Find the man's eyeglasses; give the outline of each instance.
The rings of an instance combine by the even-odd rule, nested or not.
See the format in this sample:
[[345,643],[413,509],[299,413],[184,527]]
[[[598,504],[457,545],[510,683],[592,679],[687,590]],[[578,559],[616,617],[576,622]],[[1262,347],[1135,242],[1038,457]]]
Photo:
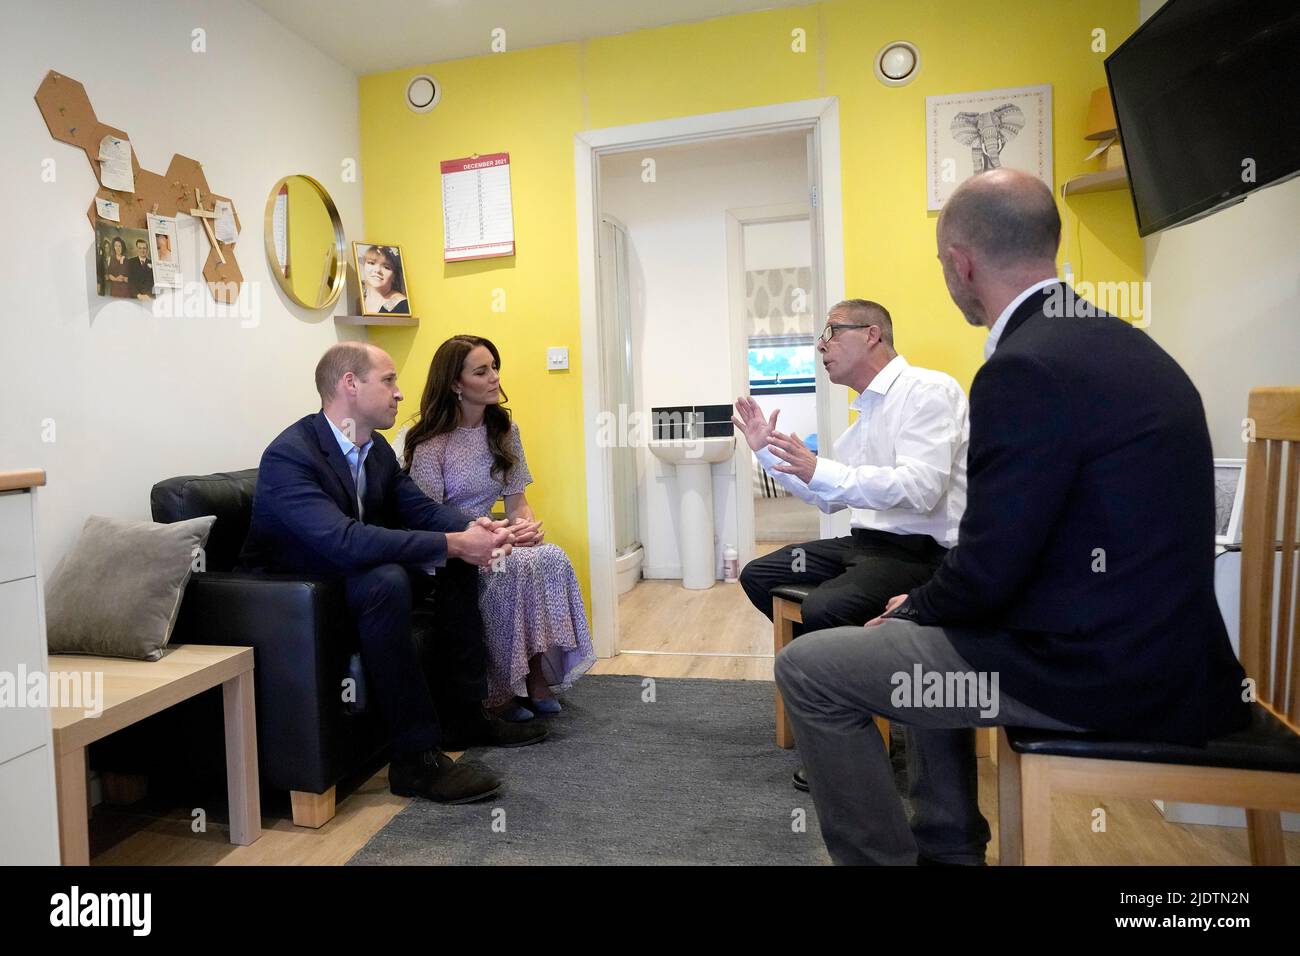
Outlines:
[[828,323],[819,337],[819,341],[824,344],[828,344],[839,330],[861,328],[868,328],[873,327],[869,324],[856,324]]

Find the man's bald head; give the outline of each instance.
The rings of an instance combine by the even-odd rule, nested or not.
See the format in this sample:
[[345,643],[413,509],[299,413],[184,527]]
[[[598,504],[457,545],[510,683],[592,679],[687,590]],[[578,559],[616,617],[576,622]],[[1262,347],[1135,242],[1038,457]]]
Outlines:
[[941,251],[959,245],[996,270],[1054,262],[1060,239],[1061,221],[1052,193],[1040,179],[1021,171],[1004,168],[979,174],[963,182],[947,201],[938,221],[938,243]]

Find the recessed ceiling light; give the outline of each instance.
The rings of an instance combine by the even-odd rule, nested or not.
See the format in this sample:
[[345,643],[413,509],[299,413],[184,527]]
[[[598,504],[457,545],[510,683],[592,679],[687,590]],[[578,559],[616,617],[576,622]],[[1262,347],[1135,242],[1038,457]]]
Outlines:
[[894,41],[882,47],[875,58],[874,71],[878,80],[887,86],[901,86],[911,82],[919,71],[920,55],[915,45],[906,41]]
[[417,113],[425,113],[430,111],[438,104],[441,94],[441,87],[434,78],[426,74],[414,76],[410,81],[406,89],[406,101],[408,108]]

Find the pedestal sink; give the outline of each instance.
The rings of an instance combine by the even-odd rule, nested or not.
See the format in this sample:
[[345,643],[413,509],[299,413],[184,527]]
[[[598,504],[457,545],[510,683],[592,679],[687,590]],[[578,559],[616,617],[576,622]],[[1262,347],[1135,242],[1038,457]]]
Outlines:
[[715,583],[714,560],[714,533],[711,465],[733,458],[736,445],[735,436],[727,437],[672,439],[652,439],[649,444],[651,453],[665,463],[675,467],[679,502],[679,547],[682,569],[682,586],[688,589],[708,589]]

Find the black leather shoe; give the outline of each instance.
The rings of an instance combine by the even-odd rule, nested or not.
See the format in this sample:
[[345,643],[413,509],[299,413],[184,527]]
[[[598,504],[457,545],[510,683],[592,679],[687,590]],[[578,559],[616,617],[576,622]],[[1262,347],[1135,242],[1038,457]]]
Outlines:
[[508,722],[481,710],[467,721],[447,728],[444,733],[442,748],[448,751],[463,751],[478,746],[486,746],[508,748],[525,746],[541,742],[548,734],[548,729],[536,722],[524,723]]
[[792,782],[795,788],[803,792],[809,792],[809,786],[806,772],[804,767],[800,767],[793,773]]
[[411,757],[397,757],[390,763],[389,772],[390,791],[396,795],[409,797],[418,796],[440,803],[461,804],[485,799],[497,793],[501,787],[501,780],[483,765],[471,760],[455,761],[445,754],[435,750],[429,750]]

